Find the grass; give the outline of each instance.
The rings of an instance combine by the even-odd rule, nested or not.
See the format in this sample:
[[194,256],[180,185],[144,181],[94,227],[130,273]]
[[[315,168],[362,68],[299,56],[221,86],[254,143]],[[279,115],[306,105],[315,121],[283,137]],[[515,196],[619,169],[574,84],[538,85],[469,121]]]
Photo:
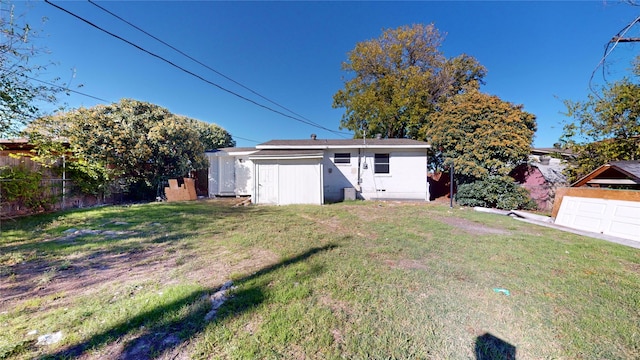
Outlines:
[[[166,358],[186,354],[193,358],[248,359],[258,358],[361,359],[377,358],[488,359],[539,359],[543,358],[632,359],[640,357],[640,250],[516,221],[510,218],[430,204],[382,202],[350,202],[324,206],[232,207],[220,200],[95,208],[34,217],[2,223],[0,245],[0,358]],[[210,322],[204,318],[211,309],[209,298],[227,280],[235,282],[228,299]],[[36,345],[37,336],[62,330],[63,341],[49,346]],[[509,296],[493,289],[508,289]]]

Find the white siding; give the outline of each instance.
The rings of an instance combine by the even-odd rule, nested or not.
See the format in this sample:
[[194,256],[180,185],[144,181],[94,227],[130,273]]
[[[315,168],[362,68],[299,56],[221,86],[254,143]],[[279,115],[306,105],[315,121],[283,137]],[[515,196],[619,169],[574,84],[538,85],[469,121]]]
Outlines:
[[[357,188],[358,170],[358,151],[351,149],[333,149],[325,151],[323,160],[324,192],[326,202],[336,202],[343,200],[343,189],[348,187],[351,188]],[[351,153],[351,160],[349,164],[336,164],[333,162],[335,153]]]
[[256,175],[254,202],[258,204],[275,204],[279,205],[296,204],[323,204],[323,192],[321,171],[322,165],[319,159],[294,159],[260,160],[254,160]]
[[209,197],[214,197],[219,194],[218,177],[219,171],[218,160],[218,156],[214,153],[206,153],[209,160],[208,183],[208,187]]
[[237,156],[235,162],[235,194],[239,196],[247,196],[253,194],[253,162],[249,160],[248,156]]
[[[359,153],[358,149],[331,149],[326,151],[323,159],[324,169],[324,185],[325,201],[342,201],[344,188],[349,187],[359,189],[361,197],[365,199],[402,199],[429,200],[427,177],[427,159],[426,150],[406,151],[395,151],[391,149],[361,149]],[[382,153],[389,154],[389,174],[374,174],[374,158],[376,153]],[[351,164],[337,164],[333,162],[335,153],[351,153]],[[360,173],[361,183],[358,185],[358,159],[360,155]]]
[[[409,151],[377,150],[374,152],[368,151],[364,154],[361,175],[361,196],[365,199],[404,199],[425,200],[429,200],[427,178],[427,159],[426,150],[418,151]],[[375,165],[374,161],[375,153],[385,153],[389,154],[389,174],[374,174]]]

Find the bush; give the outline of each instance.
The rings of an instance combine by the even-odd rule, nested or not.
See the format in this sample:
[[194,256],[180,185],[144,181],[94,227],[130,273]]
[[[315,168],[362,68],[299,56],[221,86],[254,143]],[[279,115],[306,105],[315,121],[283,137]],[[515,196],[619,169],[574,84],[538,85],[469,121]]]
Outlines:
[[3,184],[0,184],[0,199],[4,202],[18,202],[28,209],[37,210],[51,205],[55,200],[52,195],[48,195],[45,188],[43,188],[41,183],[42,179],[42,174],[36,171],[33,171],[23,165],[17,166],[7,166],[0,168],[0,180]]
[[489,178],[471,183],[460,185],[455,196],[457,203],[464,206],[477,206],[510,210],[515,209],[535,209],[537,204],[531,199],[527,190],[521,187],[510,178],[506,177],[489,177]]

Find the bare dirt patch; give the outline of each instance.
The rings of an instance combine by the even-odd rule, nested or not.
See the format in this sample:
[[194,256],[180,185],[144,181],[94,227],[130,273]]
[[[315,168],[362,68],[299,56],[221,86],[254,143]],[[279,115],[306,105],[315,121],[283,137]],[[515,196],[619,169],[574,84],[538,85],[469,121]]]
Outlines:
[[511,233],[507,230],[489,227],[479,223],[464,219],[456,217],[452,217],[444,218],[439,217],[433,219],[447,224],[455,227],[455,229],[471,234],[482,235],[507,235]]
[[384,263],[388,266],[395,269],[414,270],[428,270],[431,268],[419,260],[401,259],[399,260],[385,260]]
[[170,260],[174,255],[168,255],[163,247],[157,247],[144,250],[117,254],[105,252],[98,252],[82,258],[74,259],[73,263],[60,269],[60,265],[56,265],[40,260],[36,260],[17,264],[12,267],[12,276],[0,279],[0,291],[3,295],[0,301],[0,309],[25,299],[40,297],[56,294],[64,294],[64,297],[73,297],[95,292],[106,287],[114,287],[118,284],[145,280],[152,277],[161,280],[175,267]]

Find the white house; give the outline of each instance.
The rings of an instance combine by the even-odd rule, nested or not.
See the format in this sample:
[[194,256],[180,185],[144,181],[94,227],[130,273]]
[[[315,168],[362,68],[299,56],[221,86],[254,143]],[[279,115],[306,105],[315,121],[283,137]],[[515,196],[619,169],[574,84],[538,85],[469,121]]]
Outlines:
[[[312,138],[307,140],[274,140],[258,145],[253,149],[232,150],[228,148],[216,153],[209,153],[211,161],[209,175],[210,195],[251,195],[253,204],[320,204],[337,201],[356,196],[363,199],[408,199],[429,201],[429,192],[427,178],[427,150],[431,146],[424,142],[407,139],[363,139],[329,140]],[[245,167],[252,166],[251,174],[238,176],[238,164],[242,158]],[[248,181],[252,183],[246,188],[238,189],[239,184],[244,186]]]

